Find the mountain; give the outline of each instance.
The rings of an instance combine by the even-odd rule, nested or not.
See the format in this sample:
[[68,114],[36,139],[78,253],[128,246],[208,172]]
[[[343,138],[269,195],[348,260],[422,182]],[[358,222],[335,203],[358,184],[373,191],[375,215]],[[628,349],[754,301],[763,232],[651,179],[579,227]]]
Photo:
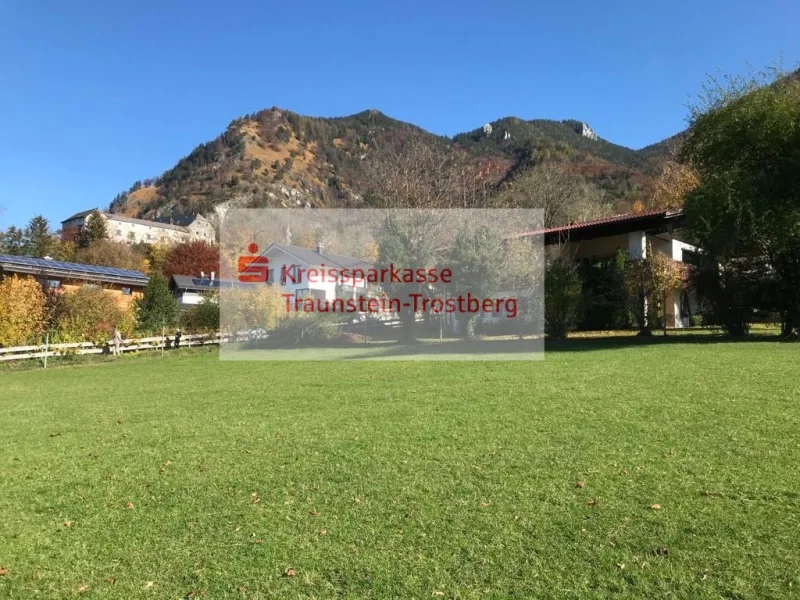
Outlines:
[[667,140],[638,151],[614,144],[598,137],[586,124],[579,121],[524,120],[513,117],[504,118],[451,138],[435,135],[411,124],[393,119],[376,110],[368,110],[348,117],[327,118],[307,117],[275,107],[235,119],[219,137],[198,147],[159,177],[136,182],[111,202],[110,211],[145,218],[166,218],[198,213],[209,215],[219,206],[268,207],[353,207],[369,205],[363,161],[376,146],[408,136],[417,136],[436,148],[457,147],[495,172],[499,183],[543,161],[558,162],[567,171],[584,176],[604,188],[620,210],[628,209],[636,199],[645,204],[669,145]]

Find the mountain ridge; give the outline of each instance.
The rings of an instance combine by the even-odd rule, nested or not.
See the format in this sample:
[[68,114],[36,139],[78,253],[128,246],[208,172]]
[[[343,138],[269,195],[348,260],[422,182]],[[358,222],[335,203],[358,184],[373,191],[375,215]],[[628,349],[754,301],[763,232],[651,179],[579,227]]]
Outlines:
[[370,205],[362,161],[379,145],[415,135],[435,148],[458,148],[496,173],[499,184],[542,162],[558,163],[567,171],[598,184],[617,205],[617,210],[629,209],[637,200],[645,204],[663,159],[668,155],[669,141],[680,137],[684,132],[638,150],[615,144],[602,138],[593,139],[591,130],[583,121],[503,117],[475,129],[451,136],[437,135],[372,108],[342,117],[308,117],[275,106],[234,119],[218,137],[199,145],[160,176],[136,182],[111,202],[110,211],[145,218],[163,218],[197,213],[210,214],[225,206],[270,207],[353,207]]

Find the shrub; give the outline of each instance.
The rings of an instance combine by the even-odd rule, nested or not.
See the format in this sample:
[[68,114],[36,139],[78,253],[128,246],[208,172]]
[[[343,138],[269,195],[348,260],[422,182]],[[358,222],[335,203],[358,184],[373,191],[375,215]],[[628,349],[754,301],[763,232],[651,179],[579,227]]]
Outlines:
[[181,316],[181,324],[184,329],[191,331],[212,331],[216,332],[220,326],[220,310],[218,302],[214,298],[206,297],[197,305],[185,311]]
[[709,257],[692,273],[691,282],[696,292],[708,324],[719,326],[728,334],[734,336],[743,336],[747,334],[754,319],[756,308],[762,300],[768,287],[765,282],[764,273],[768,272],[768,265],[754,257],[740,258],[728,258],[718,263]]
[[99,344],[106,342],[113,336],[114,328],[119,327],[121,331],[126,317],[125,312],[118,304],[115,298],[98,286],[90,285],[83,285],[78,290],[67,292],[61,296],[56,309],[56,323],[59,341],[70,342],[89,341]]
[[307,345],[324,344],[342,338],[342,327],[339,322],[341,315],[312,312],[313,313],[293,312],[285,316],[269,337],[270,344],[275,343],[279,345]]
[[581,281],[576,267],[572,262],[559,257],[547,266],[545,274],[545,331],[548,336],[554,338],[563,338],[576,324],[581,297]]
[[273,331],[286,316],[285,302],[277,288],[270,286],[262,285],[250,287],[226,290],[221,315],[221,327],[229,333],[251,332],[255,330],[267,332]]
[[582,300],[581,304],[579,328],[583,330],[594,330],[627,329],[630,325],[630,317],[624,283],[624,276],[627,258],[627,253],[620,251],[612,258],[582,263],[579,269],[582,282]]
[[21,345],[32,342],[35,337],[41,334],[44,328],[46,308],[46,298],[39,283],[31,278],[20,278],[15,275],[5,278],[0,284],[0,345],[5,346]]

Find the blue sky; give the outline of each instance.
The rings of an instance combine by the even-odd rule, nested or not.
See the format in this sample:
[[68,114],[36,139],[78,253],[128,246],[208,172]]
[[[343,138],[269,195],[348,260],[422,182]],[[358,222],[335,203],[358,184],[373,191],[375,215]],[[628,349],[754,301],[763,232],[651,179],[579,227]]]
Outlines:
[[142,0],[127,3],[0,0],[0,208],[0,227],[23,224],[36,213],[43,213],[54,225],[76,210],[106,204],[135,180],[161,174],[199,143],[214,138],[237,116],[275,105],[308,115],[337,116],[374,108],[439,134],[452,135],[504,116],[585,120],[606,140],[637,148],[660,140],[685,128],[686,106],[710,72],[744,73],[782,59],[786,69],[800,61],[800,3],[795,0],[725,0],[663,3],[637,2],[471,2],[361,2],[308,0],[304,2],[179,2]]

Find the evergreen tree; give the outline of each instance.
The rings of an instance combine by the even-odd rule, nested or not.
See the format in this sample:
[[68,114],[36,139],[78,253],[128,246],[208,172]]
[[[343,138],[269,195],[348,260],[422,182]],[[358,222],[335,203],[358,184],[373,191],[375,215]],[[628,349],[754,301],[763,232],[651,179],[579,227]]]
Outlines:
[[86,219],[83,227],[80,232],[78,239],[79,246],[83,248],[87,247],[94,241],[108,238],[105,218],[97,211],[93,211]]
[[139,328],[146,330],[156,331],[174,324],[176,320],[178,309],[177,301],[170,290],[167,280],[159,274],[154,274],[150,278],[142,297],[137,300],[135,304]]
[[23,255],[25,250],[25,238],[24,231],[12,225],[7,230],[3,237],[2,253],[10,255]]
[[24,245],[25,254],[31,256],[40,258],[57,254],[59,242],[51,233],[47,219],[41,215],[37,215],[31,219],[24,233]]

